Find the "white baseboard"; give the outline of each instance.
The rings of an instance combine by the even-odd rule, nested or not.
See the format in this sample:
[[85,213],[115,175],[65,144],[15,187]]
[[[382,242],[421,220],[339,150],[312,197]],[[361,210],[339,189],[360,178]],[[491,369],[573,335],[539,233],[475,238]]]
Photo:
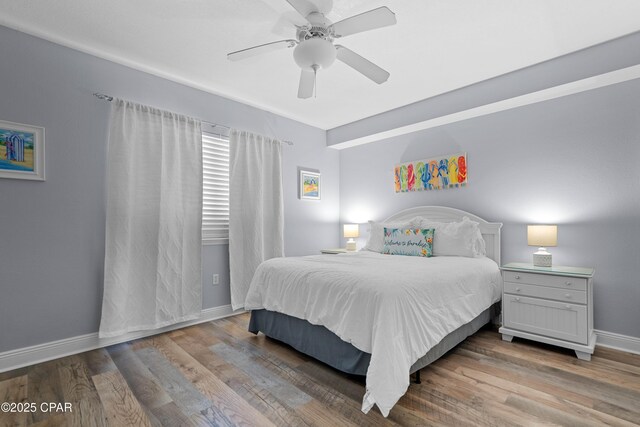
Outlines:
[[134,332],[117,337],[99,339],[97,332],[89,334],[73,337],[0,353],[0,373],[35,364],[116,344],[165,332],[238,314],[244,312],[244,310],[233,311],[230,305],[215,307],[202,310],[199,318],[154,330]]
[[[43,362],[108,346],[165,332],[238,314],[244,312],[243,310],[233,311],[230,305],[226,305],[202,310],[200,318],[151,331],[143,331],[131,333],[118,337],[100,339],[97,332],[91,334],[83,335],[0,353],[0,373]],[[595,330],[597,337],[597,345],[640,355],[640,338],[633,337],[599,330]]]
[[628,336],[600,330],[594,330],[597,336],[597,346],[601,346],[636,354],[640,354],[640,338]]

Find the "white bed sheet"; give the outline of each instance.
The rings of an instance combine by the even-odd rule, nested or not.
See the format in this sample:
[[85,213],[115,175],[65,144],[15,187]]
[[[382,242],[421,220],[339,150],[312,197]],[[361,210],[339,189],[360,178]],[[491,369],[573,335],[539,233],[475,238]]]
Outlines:
[[322,325],[360,350],[372,354],[366,378],[366,391],[361,411],[367,413],[375,403],[385,417],[408,388],[410,367],[445,336],[474,318],[501,298],[502,280],[497,264],[488,258],[438,257],[427,258],[407,256],[384,255],[373,252],[363,251],[355,253],[271,259],[261,264],[253,277],[245,304],[246,309],[267,309],[303,319],[315,325]]

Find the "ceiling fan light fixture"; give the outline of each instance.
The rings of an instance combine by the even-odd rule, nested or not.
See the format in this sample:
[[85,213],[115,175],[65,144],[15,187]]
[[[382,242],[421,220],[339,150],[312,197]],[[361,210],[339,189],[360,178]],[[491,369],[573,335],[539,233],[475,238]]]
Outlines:
[[326,68],[333,64],[336,58],[336,51],[335,47],[330,41],[320,38],[313,38],[300,42],[294,49],[293,56],[296,63],[301,69],[315,71],[317,67]]

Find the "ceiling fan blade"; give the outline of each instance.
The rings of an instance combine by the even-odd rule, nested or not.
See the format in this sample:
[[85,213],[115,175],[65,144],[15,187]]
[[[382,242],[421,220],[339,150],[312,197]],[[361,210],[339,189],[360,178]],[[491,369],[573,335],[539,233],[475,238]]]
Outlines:
[[292,8],[290,4],[282,0],[261,0],[261,3],[263,3],[277,15],[279,19],[276,25],[277,30],[274,34],[289,34],[291,31],[291,25],[298,27],[309,25],[309,22],[296,11]]
[[287,6],[289,10],[281,14],[278,20],[274,25],[272,32],[274,34],[278,34],[284,36],[288,36],[291,32],[292,26],[297,28],[302,27],[309,26],[309,21],[301,16],[297,11],[293,10]]
[[314,12],[318,12],[319,11],[316,5],[312,1],[306,0],[286,0],[305,20],[308,15]]
[[384,83],[389,78],[390,73],[345,47],[340,45],[336,45],[337,53],[337,59],[338,59],[364,75],[373,81],[379,84]]
[[298,42],[292,39],[288,39],[264,44],[233,52],[229,53],[227,56],[228,60],[235,61],[241,60],[250,57],[285,48],[290,48],[295,46]]
[[302,69],[301,73],[298,92],[298,98],[305,99],[310,98],[313,94],[315,83],[315,73],[312,71]]
[[341,21],[337,22],[330,26],[333,32],[334,37],[342,37],[353,34],[392,25],[396,24],[396,18],[394,13],[386,7],[381,7],[345,19]]

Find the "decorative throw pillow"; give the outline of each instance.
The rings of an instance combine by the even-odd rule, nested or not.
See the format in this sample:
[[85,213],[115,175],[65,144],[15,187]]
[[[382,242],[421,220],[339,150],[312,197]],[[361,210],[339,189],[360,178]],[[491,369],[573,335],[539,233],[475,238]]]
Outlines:
[[434,229],[412,228],[388,228],[384,227],[384,239],[383,254],[427,257],[431,257],[433,253],[433,247]]
[[424,218],[420,217],[415,217],[410,220],[402,222],[384,223],[369,221],[370,226],[369,229],[369,235],[367,243],[361,250],[366,250],[381,253],[383,249],[384,239],[384,228],[408,228],[419,227],[419,223]]

